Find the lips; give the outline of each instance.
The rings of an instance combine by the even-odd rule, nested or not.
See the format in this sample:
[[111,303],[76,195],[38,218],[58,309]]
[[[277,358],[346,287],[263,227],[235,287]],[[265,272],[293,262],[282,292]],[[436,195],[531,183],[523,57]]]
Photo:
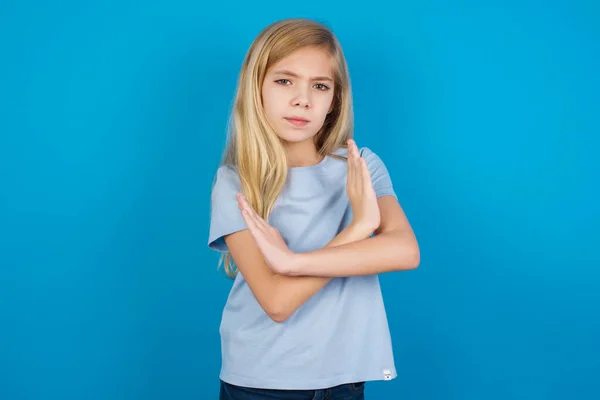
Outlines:
[[309,123],[310,121],[304,118],[298,117],[286,117],[285,119],[289,122],[295,126],[299,126],[300,127],[305,125]]

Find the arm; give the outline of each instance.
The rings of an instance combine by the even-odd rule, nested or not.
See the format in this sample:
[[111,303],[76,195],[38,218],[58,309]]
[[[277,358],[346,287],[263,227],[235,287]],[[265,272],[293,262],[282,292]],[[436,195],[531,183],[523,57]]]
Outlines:
[[374,237],[330,248],[325,248],[305,253],[299,253],[295,255],[288,270],[284,271],[286,275],[297,276],[313,276],[330,277],[377,274],[385,272],[413,269],[419,265],[420,259],[420,254],[417,240],[403,211],[395,197],[391,196],[383,196],[378,199],[381,216],[381,224],[375,232]]
[[[269,237],[281,246],[287,248],[278,231],[266,223],[252,208],[240,192],[236,197],[248,228],[225,237],[226,242],[237,265],[255,297],[265,312],[276,322],[282,322],[290,316],[303,304],[328,283],[331,278],[314,276],[293,277],[275,273],[266,260],[264,253],[255,238],[257,223],[261,226],[260,231],[267,230]],[[331,249],[367,238],[380,224],[380,214],[374,190],[373,190],[366,161],[360,157],[358,149],[354,141],[348,140],[348,165],[346,190],[353,213],[353,220],[344,230],[324,247]]]
[[[292,315],[295,311],[328,283],[332,279],[325,277],[294,277],[277,274],[273,272],[266,263],[249,230],[247,229],[225,236],[225,241],[240,272],[248,284],[253,294],[267,315],[276,322],[283,322]],[[370,230],[357,223],[351,223],[324,247],[331,248],[364,239],[370,235]]]

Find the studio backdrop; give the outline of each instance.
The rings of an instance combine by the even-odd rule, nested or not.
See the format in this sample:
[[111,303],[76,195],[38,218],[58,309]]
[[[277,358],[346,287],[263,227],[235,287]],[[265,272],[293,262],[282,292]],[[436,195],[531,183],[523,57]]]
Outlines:
[[367,384],[367,399],[471,400],[600,399],[600,250],[599,174],[600,6],[592,1],[540,1],[528,0],[384,2],[205,2],[185,0],[133,2],[9,1],[0,4],[0,382],[0,400],[110,400],[217,399],[220,362],[219,322],[231,282],[217,266],[218,255],[207,248],[211,185],[225,144],[227,120],[242,60],[254,37],[269,23],[288,17],[311,17],[332,27],[344,48],[353,85],[357,144],[374,150],[387,165],[398,197],[419,239],[422,263],[417,270],[380,276],[394,347],[398,379]]

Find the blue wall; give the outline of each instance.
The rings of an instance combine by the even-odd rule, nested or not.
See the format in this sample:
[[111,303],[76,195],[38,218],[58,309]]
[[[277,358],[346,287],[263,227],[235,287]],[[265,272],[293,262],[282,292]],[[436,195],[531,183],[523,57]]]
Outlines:
[[216,399],[220,358],[218,326],[230,283],[216,267],[218,255],[207,250],[210,184],[224,144],[226,120],[242,58],[255,35],[272,20],[293,16],[317,17],[331,25],[345,48],[354,86],[358,144],[373,148],[388,165],[402,203],[420,240],[423,264],[415,271],[381,277],[394,342],[399,379],[367,385],[370,399],[600,399],[600,256],[599,175],[600,6],[591,1],[466,1],[446,2],[433,0],[393,6],[389,3],[350,6],[346,1],[289,3],[273,2],[204,5],[194,0],[149,1],[142,7],[109,0],[100,5],[71,1],[4,1],[0,7],[0,175],[0,399]]

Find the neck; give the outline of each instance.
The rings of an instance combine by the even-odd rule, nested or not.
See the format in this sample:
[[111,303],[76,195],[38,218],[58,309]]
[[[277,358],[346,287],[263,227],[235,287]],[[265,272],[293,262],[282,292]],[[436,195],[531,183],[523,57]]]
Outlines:
[[323,157],[318,154],[316,147],[312,139],[307,141],[293,143],[287,142],[285,143],[285,147],[287,155],[288,167],[294,168],[295,167],[302,167],[315,165],[321,162]]

